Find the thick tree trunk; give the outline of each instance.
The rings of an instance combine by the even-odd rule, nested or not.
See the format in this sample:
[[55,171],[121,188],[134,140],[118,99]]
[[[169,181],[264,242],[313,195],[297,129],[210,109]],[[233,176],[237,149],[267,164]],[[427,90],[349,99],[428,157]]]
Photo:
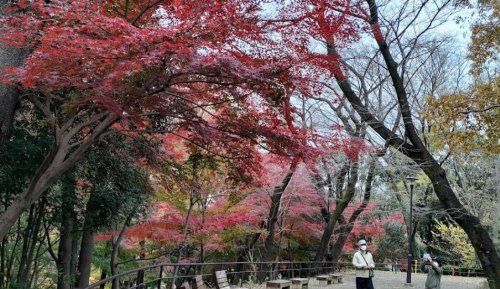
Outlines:
[[356,161],[351,164],[350,174],[345,194],[342,195],[341,199],[336,200],[336,206],[334,212],[330,216],[327,223],[325,228],[317,250],[316,257],[316,261],[323,261],[325,257],[330,241],[332,235],[335,227],[338,221],[345,209],[348,205],[352,199],[355,193],[355,185],[357,181],[358,177],[358,169],[359,165]]
[[[3,148],[3,146],[10,136],[15,113],[19,103],[19,91],[15,88],[0,83],[0,152]],[[23,50],[3,47],[1,42],[0,45],[0,75],[4,68],[10,66],[20,66],[26,57],[26,52]],[[3,15],[2,11],[8,0],[0,0],[0,17]]]
[[94,247],[94,236],[92,230],[85,230],[85,226],[84,228],[80,250],[79,260],[77,273],[78,275],[78,279],[77,288],[84,288],[89,285],[89,281],[91,269],[93,249]]
[[10,228],[16,221],[25,209],[35,202],[42,193],[44,191],[48,188],[48,184],[53,178],[49,172],[50,166],[58,150],[58,147],[54,145],[40,166],[36,174],[31,181],[26,191],[21,194],[5,211],[0,218],[0,237],[4,237],[8,232]]
[[[58,255],[58,276],[57,289],[71,289],[71,265],[72,239],[72,234],[74,222],[73,217],[66,212],[64,212],[62,216],[67,216],[63,219],[62,224],[61,233],[60,237]],[[68,211],[64,208],[63,211]]]
[[[19,100],[18,93],[17,89],[11,88],[4,85],[0,84],[0,150],[2,150],[5,143],[6,143],[10,136],[15,113]],[[4,53],[3,49],[0,48],[0,64],[3,63],[3,57],[2,53]],[[0,66],[0,71],[2,68]]]
[[77,278],[77,272],[78,258],[80,239],[79,228],[80,226],[78,222],[76,222],[76,216],[75,218],[75,222],[73,226],[74,227],[71,248],[72,249],[71,254],[71,258],[70,273],[72,284],[71,283],[72,288],[74,288]]
[[271,197],[271,205],[267,225],[267,230],[268,234],[265,240],[264,249],[262,253],[262,257],[264,260],[273,261],[273,255],[274,239],[276,223],[277,223],[280,204],[281,198],[293,175],[293,171],[289,171],[284,178],[281,184],[275,187],[273,193]]
[[[366,0],[370,11],[370,18],[369,22],[375,39],[386,64],[395,90],[403,120],[406,135],[413,145],[411,150],[406,149],[401,146],[396,147],[420,166],[432,182],[436,195],[454,221],[456,221],[464,230],[467,234],[473,246],[485,272],[489,279],[490,283],[490,288],[495,289],[500,287],[500,257],[498,252],[494,245],[492,240],[487,231],[480,222],[479,218],[471,214],[460,202],[452,188],[447,178],[446,173],[441,166],[429,152],[420,138],[414,125],[403,78],[399,75],[398,66],[391,53],[389,46],[382,33],[379,21],[378,7],[375,0]],[[391,145],[395,146],[395,142],[391,142]],[[359,113],[360,106],[356,109]],[[379,127],[377,131],[383,131]],[[388,141],[387,137],[383,137]]]
[[68,177],[65,186],[63,189],[63,201],[61,207],[61,224],[57,266],[58,272],[58,276],[57,289],[68,289],[72,288],[71,263],[72,247],[73,243],[74,221],[75,214],[73,202],[75,186],[70,183],[72,182],[71,177]]
[[88,286],[89,282],[91,267],[93,250],[94,246],[94,230],[95,226],[94,222],[95,208],[95,193],[92,193],[88,202],[87,205],[84,223],[83,227],[82,238],[79,255],[79,259],[77,272],[77,279],[78,281],[76,287],[79,288],[84,288]]

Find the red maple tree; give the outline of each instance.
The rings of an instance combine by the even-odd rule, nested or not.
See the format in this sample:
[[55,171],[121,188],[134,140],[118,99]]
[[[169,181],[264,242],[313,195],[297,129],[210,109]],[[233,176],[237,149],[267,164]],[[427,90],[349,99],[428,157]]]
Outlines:
[[236,177],[254,174],[259,171],[257,146],[278,154],[302,158],[308,155],[304,140],[308,133],[292,125],[294,110],[290,102],[291,93],[299,87],[297,78],[291,76],[298,70],[293,66],[304,60],[272,48],[281,45],[271,34],[272,22],[262,18],[260,1],[252,0],[195,2],[191,1],[60,1],[37,1],[13,3],[9,11],[0,21],[5,30],[2,42],[31,50],[23,66],[6,70],[2,80],[11,85],[15,85],[28,92],[28,98],[47,119],[51,119],[54,141],[50,152],[24,192],[1,216],[0,237],[5,235],[20,214],[65,172],[75,164],[91,146],[112,126],[127,132],[174,134],[207,151],[224,153],[237,170]]

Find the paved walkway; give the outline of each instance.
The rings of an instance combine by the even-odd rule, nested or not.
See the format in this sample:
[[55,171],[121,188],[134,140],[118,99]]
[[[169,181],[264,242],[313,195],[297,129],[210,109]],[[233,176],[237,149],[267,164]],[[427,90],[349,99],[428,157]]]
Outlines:
[[[486,289],[485,284],[485,278],[469,277],[461,277],[444,275],[442,278],[441,289]],[[374,285],[375,289],[394,289],[409,288],[403,286],[406,281],[406,273],[400,272],[401,273],[396,273],[384,271],[375,271]],[[335,284],[326,288],[329,289],[355,289],[355,276],[353,271],[344,273],[344,284]],[[413,288],[418,289],[424,289],[424,286],[426,278],[426,274],[416,273],[418,274],[413,273],[412,278]],[[309,289],[325,289],[324,287],[319,287],[317,282],[314,278],[310,278]]]

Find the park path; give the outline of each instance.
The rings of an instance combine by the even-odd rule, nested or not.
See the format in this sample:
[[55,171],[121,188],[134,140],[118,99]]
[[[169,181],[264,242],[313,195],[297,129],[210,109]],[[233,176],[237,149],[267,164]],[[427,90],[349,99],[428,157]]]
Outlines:
[[[441,289],[484,289],[485,278],[471,277],[462,277],[446,275],[442,277]],[[374,285],[375,289],[393,289],[408,288],[403,286],[406,281],[406,273],[401,272],[397,273],[385,271],[375,271]],[[328,287],[328,289],[355,289],[355,277],[354,272],[348,272],[343,273],[344,277],[344,284],[335,284]],[[414,284],[413,288],[420,289],[424,289],[424,286],[426,278],[425,274],[418,273],[416,274],[412,274],[412,283]],[[314,278],[310,278],[309,289],[326,289],[323,287],[319,287],[317,282]]]

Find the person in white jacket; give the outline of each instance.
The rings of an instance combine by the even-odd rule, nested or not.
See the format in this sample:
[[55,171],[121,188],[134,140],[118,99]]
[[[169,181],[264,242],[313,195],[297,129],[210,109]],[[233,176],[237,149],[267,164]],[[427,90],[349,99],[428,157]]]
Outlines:
[[356,270],[356,289],[374,289],[372,281],[372,275],[373,269],[375,265],[372,254],[367,251],[367,242],[363,239],[358,242],[359,250],[354,254],[353,258],[352,263]]

